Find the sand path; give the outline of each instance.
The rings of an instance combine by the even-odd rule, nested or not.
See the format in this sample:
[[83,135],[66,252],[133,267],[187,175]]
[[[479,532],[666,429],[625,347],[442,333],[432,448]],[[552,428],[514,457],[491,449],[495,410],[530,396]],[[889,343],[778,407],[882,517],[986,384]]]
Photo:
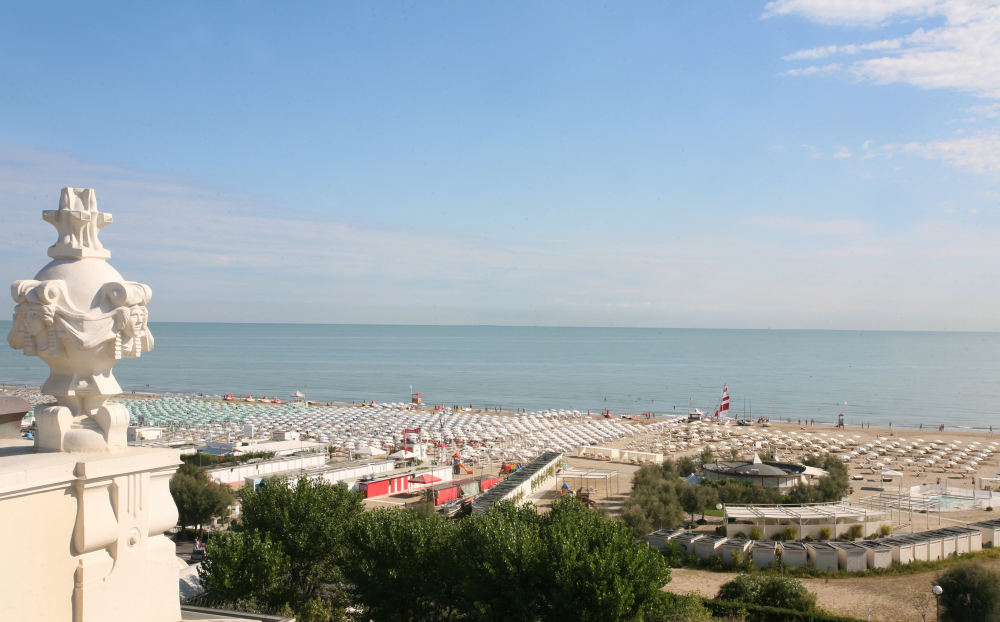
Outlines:
[[[819,607],[834,614],[853,617],[863,620],[867,619],[868,606],[871,606],[871,620],[879,622],[911,622],[923,620],[915,605],[921,599],[929,605],[927,620],[934,620],[933,597],[930,593],[937,571],[923,573],[910,575],[848,579],[803,579],[803,584],[808,590],[817,594]],[[731,580],[736,574],[684,569],[673,569],[672,580],[664,589],[677,593],[699,592],[706,597],[714,597],[722,584]],[[980,563],[993,570],[1000,569],[1000,560],[991,560]]]

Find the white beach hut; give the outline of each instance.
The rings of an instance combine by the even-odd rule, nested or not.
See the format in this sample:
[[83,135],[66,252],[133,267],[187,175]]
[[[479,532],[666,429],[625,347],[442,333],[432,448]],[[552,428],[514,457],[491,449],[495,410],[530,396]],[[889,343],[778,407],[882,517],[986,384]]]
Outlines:
[[837,570],[839,566],[838,557],[838,549],[829,543],[823,542],[814,542],[810,543],[804,543],[808,551],[809,558],[817,568],[824,570]]
[[674,538],[674,541],[680,546],[686,556],[687,555],[694,554],[694,542],[700,539],[706,535],[705,533],[687,532],[679,535]]
[[676,536],[685,532],[679,529],[671,529],[665,528],[653,532],[647,535],[646,539],[650,546],[660,549],[665,548],[667,543]]
[[722,556],[724,565],[732,565],[732,556],[733,552],[738,550],[742,552],[743,559],[747,560],[749,556],[749,551],[753,541],[748,539],[727,539],[722,545]]
[[694,547],[695,555],[701,559],[705,559],[712,555],[721,555],[721,548],[728,538],[721,536],[708,535],[701,538],[694,542]]
[[777,546],[777,542],[768,540],[756,540],[752,546],[753,566],[764,568],[775,564],[776,560]]
[[839,569],[847,571],[857,571],[868,569],[867,558],[867,550],[866,548],[852,542],[834,542],[830,544],[837,549],[837,560]]
[[808,559],[808,552],[804,543],[796,541],[787,541],[782,543],[782,562],[787,565],[793,567],[806,567]]
[[893,552],[892,548],[878,541],[865,541],[856,543],[866,549],[866,560],[868,569],[883,568],[888,568],[891,564],[893,559],[892,556]]
[[981,533],[981,544],[982,548],[991,548],[995,546],[1000,546],[1000,519],[991,519],[989,520],[973,523],[968,527],[978,529]]

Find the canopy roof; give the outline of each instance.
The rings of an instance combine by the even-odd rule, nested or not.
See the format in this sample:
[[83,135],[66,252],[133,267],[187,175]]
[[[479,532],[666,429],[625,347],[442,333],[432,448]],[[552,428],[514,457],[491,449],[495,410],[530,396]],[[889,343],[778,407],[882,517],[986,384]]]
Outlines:
[[607,480],[618,475],[619,471],[614,470],[592,469],[594,470],[576,469],[565,469],[558,473],[559,478],[594,479]]
[[882,511],[862,508],[843,503],[831,503],[829,504],[792,505],[759,506],[751,505],[725,505],[725,513],[728,518],[745,519],[761,518],[786,519],[844,519],[862,521],[878,520],[887,514]]

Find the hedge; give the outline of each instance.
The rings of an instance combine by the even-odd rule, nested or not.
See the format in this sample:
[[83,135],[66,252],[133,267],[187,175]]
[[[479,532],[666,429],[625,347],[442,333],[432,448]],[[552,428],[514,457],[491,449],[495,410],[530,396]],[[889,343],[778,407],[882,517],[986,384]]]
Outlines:
[[738,618],[743,615],[746,622],[862,622],[854,618],[833,615],[816,611],[804,612],[767,606],[749,604],[740,602],[711,599],[705,599],[704,604],[711,612],[714,617],[723,617]]

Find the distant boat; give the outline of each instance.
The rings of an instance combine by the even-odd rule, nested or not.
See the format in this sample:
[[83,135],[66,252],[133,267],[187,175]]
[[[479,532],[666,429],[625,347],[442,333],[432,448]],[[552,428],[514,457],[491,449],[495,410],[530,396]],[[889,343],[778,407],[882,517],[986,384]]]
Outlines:
[[223,399],[224,401],[228,401],[230,402],[235,401],[233,394],[227,394]]
[[707,415],[698,409],[696,408],[690,412],[689,411],[688,418],[688,422],[695,422],[703,420],[703,419]]
[[244,401],[249,402],[254,402],[258,401],[251,395],[248,395],[244,400]]

